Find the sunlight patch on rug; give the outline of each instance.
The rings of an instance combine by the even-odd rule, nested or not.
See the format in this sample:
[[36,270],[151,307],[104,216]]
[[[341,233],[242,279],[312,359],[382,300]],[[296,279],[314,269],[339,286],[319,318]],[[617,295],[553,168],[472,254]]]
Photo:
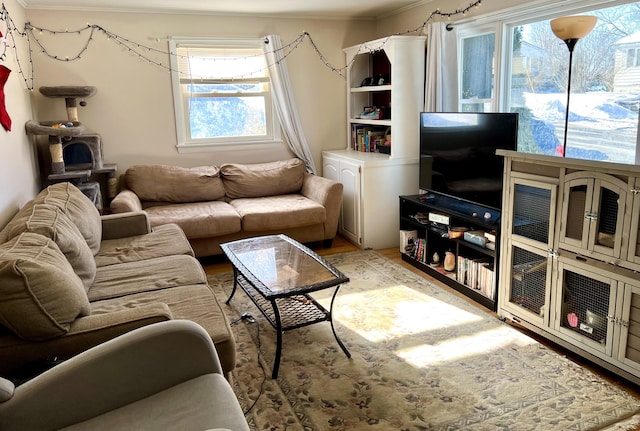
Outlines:
[[[378,287],[360,292],[344,293],[339,295],[339,306],[334,314],[334,318],[343,325],[370,341],[375,342],[441,329],[470,324],[481,321],[481,317],[465,311],[404,285],[395,285]],[[358,284],[367,284],[357,280],[351,282],[349,291],[364,287]],[[323,305],[329,306],[325,299]],[[366,303],[366,307],[361,306]]]
[[417,367],[422,368],[473,357],[482,354],[489,354],[494,351],[516,344],[522,346],[529,344],[535,344],[534,340],[527,337],[519,337],[507,328],[495,328],[493,329],[477,332],[471,336],[464,336],[442,341],[435,345],[424,344],[417,346],[404,349],[394,352],[400,357]]

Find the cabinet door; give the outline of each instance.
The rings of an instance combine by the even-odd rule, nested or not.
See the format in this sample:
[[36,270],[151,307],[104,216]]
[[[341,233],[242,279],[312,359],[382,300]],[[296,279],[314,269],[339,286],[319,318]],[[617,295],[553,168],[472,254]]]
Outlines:
[[550,293],[551,278],[553,259],[548,257],[548,253],[531,246],[513,241],[511,247],[506,251],[507,259],[502,261],[507,263],[508,267],[501,270],[501,283],[503,288],[499,295],[502,308],[527,321],[540,327],[549,325]]
[[619,314],[620,318],[615,320],[618,325],[620,329],[620,339],[618,353],[617,357],[619,361],[628,366],[640,371],[640,287],[636,285],[626,284],[624,288],[624,294],[620,306],[621,309]]
[[558,269],[554,286],[555,296],[555,303],[553,307],[557,312],[554,316],[553,326],[564,337],[580,343],[584,349],[611,356],[613,351],[614,325],[610,319],[614,315],[616,303],[617,281],[606,273],[602,272],[591,271],[589,265],[560,256],[558,260]]
[[557,185],[516,178],[512,178],[510,186],[511,193],[510,220],[509,226],[511,238],[544,250],[548,250],[553,247],[553,239],[556,205]]
[[340,182],[339,169],[339,161],[335,159],[324,156],[323,159],[323,177],[336,181]]
[[361,204],[360,200],[361,192],[361,170],[360,165],[348,163],[344,161],[340,161],[339,171],[340,181],[343,185],[343,199],[340,222],[340,232],[356,244],[361,244],[361,216],[360,212]]
[[620,258],[622,241],[627,194],[627,183],[618,178],[606,174],[583,172],[567,175],[564,191],[561,232],[559,246],[568,250],[609,261]]
[[[632,186],[627,200],[629,207],[627,211],[627,216],[630,220],[630,226],[628,229],[629,235],[627,249],[627,259],[632,268],[636,270],[640,270],[640,178],[635,178],[631,183]],[[629,208],[631,209],[631,213],[629,215]]]

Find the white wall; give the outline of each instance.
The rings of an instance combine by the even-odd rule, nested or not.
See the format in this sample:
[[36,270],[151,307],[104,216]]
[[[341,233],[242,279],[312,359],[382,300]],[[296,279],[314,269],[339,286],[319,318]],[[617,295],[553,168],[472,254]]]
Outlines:
[[[276,151],[225,151],[189,153],[177,153],[176,136],[170,75],[166,70],[151,64],[128,52],[101,33],[96,33],[90,45],[79,61],[58,62],[40,53],[34,53],[35,86],[90,85],[97,87],[97,94],[86,100],[88,105],[79,109],[79,119],[88,128],[101,135],[104,145],[104,161],[118,164],[118,173],[123,173],[130,164],[159,163],[188,166],[229,162],[256,162],[282,159],[290,156],[286,148]],[[285,45],[304,31],[309,32],[330,63],[340,67],[345,63],[342,47],[372,38],[375,29],[371,22],[358,22],[199,15],[91,13],[27,10],[27,18],[34,26],[54,30],[76,30],[93,23],[137,43],[168,52],[168,36],[260,37],[269,34],[280,34]],[[323,65],[309,41],[305,40],[286,60],[304,131],[312,149],[317,168],[321,170],[321,150],[343,148],[346,144],[344,79]],[[88,33],[51,35],[46,33],[40,36],[48,52],[63,58],[74,55],[85,45]],[[38,120],[65,120],[64,100],[46,98],[36,91],[35,96]],[[156,60],[168,65],[168,55],[149,55]]]
[[[35,163],[35,154],[34,147],[24,130],[24,123],[31,118],[31,96],[19,71],[11,41],[7,47],[7,57],[0,63],[11,70],[8,80],[4,87],[5,99],[5,104],[12,121],[12,127],[10,133],[0,126],[0,227],[4,225],[26,201],[35,196],[38,190],[38,170]],[[14,0],[4,0],[4,4],[10,15],[17,23],[24,23],[24,9]],[[23,69],[29,69],[29,64],[26,46],[18,37],[18,50],[21,54],[20,63]],[[0,47],[0,53],[4,48]]]

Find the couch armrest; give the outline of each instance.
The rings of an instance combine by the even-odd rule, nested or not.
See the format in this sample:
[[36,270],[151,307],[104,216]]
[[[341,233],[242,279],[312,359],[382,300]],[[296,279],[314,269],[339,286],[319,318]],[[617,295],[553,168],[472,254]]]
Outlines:
[[110,203],[110,209],[115,213],[120,213],[134,211],[141,211],[143,208],[140,200],[136,194],[132,190],[124,189],[118,193]]
[[136,211],[117,214],[101,215],[102,223],[102,240],[106,240],[122,238],[146,234],[151,232],[150,222],[146,212],[142,211]]
[[310,174],[305,172],[301,193],[306,197],[322,204],[325,208],[327,218],[325,224],[325,239],[331,239],[335,237],[337,230],[343,192],[343,187],[342,183],[326,178]]
[[183,320],[174,320],[143,327],[102,344],[68,360],[16,388],[12,397],[0,405],[0,429],[57,429],[83,421],[131,403],[196,377],[212,373],[223,373],[213,343],[205,330],[194,322]]

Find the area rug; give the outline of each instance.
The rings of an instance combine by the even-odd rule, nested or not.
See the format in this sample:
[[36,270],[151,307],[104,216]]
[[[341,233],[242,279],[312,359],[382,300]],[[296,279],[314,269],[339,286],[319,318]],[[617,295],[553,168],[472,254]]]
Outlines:
[[[359,251],[328,256],[329,261],[352,280],[341,287],[334,306],[335,329],[353,356],[349,360],[336,343],[329,324],[324,322],[284,333],[279,377],[271,380],[276,333],[242,291],[238,291],[226,309],[231,320],[237,342],[237,363],[231,382],[253,430],[533,430],[602,430],[618,423],[617,430],[633,429],[633,416],[640,413],[639,400],[464,300],[433,284],[374,251]],[[209,275],[209,282],[222,303],[227,299],[233,284],[232,273]],[[328,307],[332,291],[328,289],[313,296]],[[246,311],[256,318],[255,324],[238,317]]]

